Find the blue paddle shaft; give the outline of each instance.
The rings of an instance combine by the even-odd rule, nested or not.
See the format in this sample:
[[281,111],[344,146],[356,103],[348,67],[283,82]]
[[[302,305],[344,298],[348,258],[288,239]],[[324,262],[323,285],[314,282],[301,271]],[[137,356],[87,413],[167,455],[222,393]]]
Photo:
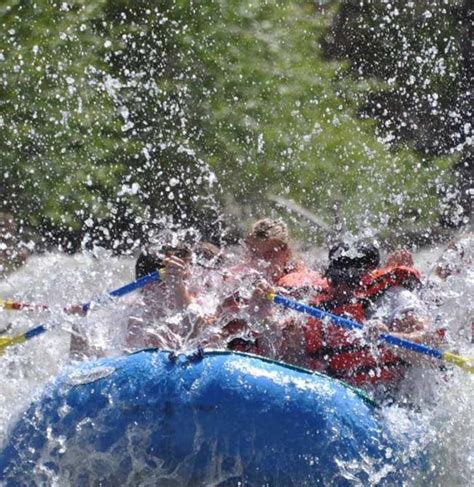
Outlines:
[[48,329],[44,326],[46,325],[40,325],[30,330],[24,334],[25,340],[28,340],[45,332]]
[[[281,305],[286,308],[294,310],[314,317],[320,319],[328,318],[335,324],[350,329],[363,329],[363,325],[354,321],[327,312],[315,307],[306,305],[296,301],[291,300],[282,296],[277,295],[273,297],[273,301],[277,304]],[[441,359],[443,358],[443,352],[439,350],[403,339],[387,334],[380,334],[379,338],[389,344],[436,358]]]
[[[115,297],[120,297],[125,295],[145,286],[147,284],[160,280],[160,271],[155,271],[128,284],[101,296],[90,302],[82,305],[82,309],[86,312],[89,311],[92,304],[101,304],[110,300]],[[27,332],[23,335],[26,341],[47,331],[48,329],[46,324],[41,324]]]
[[83,304],[82,308],[84,312],[88,312],[93,304],[100,304],[113,298],[121,297],[143,287],[148,284],[160,280],[160,275],[159,271],[155,271],[132,282],[115,290],[109,292],[97,298],[90,302]]

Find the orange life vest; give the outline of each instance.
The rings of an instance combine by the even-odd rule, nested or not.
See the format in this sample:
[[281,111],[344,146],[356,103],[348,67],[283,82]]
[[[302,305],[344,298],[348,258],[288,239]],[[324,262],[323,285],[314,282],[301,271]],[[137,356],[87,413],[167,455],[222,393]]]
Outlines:
[[282,287],[286,289],[293,299],[298,299],[306,295],[310,292],[314,292],[316,290],[321,290],[328,286],[326,279],[322,278],[320,274],[312,270],[303,268],[303,269],[293,271],[286,274],[278,280],[277,285],[278,287]]
[[[383,382],[391,382],[398,378],[405,364],[391,349],[379,344],[368,346],[352,332],[331,323],[324,323],[320,320],[310,317],[305,326],[305,346],[309,359],[310,368],[320,371],[324,371],[330,375],[344,380],[355,385],[372,384]],[[316,306],[336,315],[342,315],[360,323],[364,322],[367,317],[367,311],[372,303],[391,287],[401,286],[412,290],[420,281],[420,274],[416,269],[400,266],[378,269],[364,276],[360,286],[346,302],[335,301],[332,289],[328,287],[320,294],[311,300],[310,304]]]

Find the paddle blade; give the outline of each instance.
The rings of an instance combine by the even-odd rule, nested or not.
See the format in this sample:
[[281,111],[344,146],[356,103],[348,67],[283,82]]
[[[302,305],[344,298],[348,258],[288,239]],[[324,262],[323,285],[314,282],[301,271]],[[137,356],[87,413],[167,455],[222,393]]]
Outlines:
[[18,310],[37,311],[41,312],[49,309],[48,305],[30,303],[26,303],[18,302],[11,300],[0,300],[0,307],[9,311],[14,310]]
[[0,307],[1,307],[7,310],[11,310],[16,309],[14,306],[14,302],[10,300],[0,300]]
[[10,337],[0,337],[0,354],[4,352],[5,349],[9,346],[11,346],[23,343],[27,340],[26,339],[25,335],[18,335],[20,336]]
[[474,357],[462,357],[458,355],[448,352],[443,352],[443,359],[458,366],[459,367],[471,373],[474,373]]

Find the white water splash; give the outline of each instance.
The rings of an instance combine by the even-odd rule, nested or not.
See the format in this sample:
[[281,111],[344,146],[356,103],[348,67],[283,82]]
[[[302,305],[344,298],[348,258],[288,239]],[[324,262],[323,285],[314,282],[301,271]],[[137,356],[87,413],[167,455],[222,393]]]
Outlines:
[[[115,258],[105,251],[98,249],[93,253],[70,256],[51,254],[32,257],[24,267],[0,283],[0,298],[12,298],[18,301],[46,303],[52,307],[52,315],[2,310],[0,314],[0,330],[11,324],[13,334],[21,333],[53,317],[62,320],[63,325],[18,347],[9,347],[4,355],[0,357],[0,372],[2,379],[2,393],[0,397],[0,442],[5,438],[9,428],[31,400],[37,396],[47,381],[55,377],[63,366],[69,362],[70,329],[74,322],[81,323],[95,343],[109,354],[121,353],[116,348],[122,332],[119,317],[126,307],[123,301],[92,312],[88,318],[74,318],[64,315],[62,309],[65,304],[86,302],[108,290],[114,289],[132,280],[134,261],[129,258]],[[403,386],[404,392],[410,395],[413,404],[412,411],[396,406],[383,408],[382,415],[395,433],[402,436],[417,431],[423,431],[406,455],[411,456],[426,452],[429,459],[426,470],[420,471],[410,484],[416,486],[439,485],[468,485],[474,477],[474,449],[472,445],[473,418],[472,395],[473,377],[458,369],[442,373],[436,370],[412,369]],[[473,296],[458,294],[457,299],[449,301],[446,310],[458,315]],[[464,340],[450,345],[463,355],[473,355],[472,345]],[[344,465],[348,475],[359,469],[370,473],[370,461],[365,465]],[[434,253],[422,255],[424,267],[431,267],[440,254]],[[463,278],[466,294],[472,290],[472,274],[467,271]],[[381,472],[374,471],[369,476],[373,485],[377,485]]]

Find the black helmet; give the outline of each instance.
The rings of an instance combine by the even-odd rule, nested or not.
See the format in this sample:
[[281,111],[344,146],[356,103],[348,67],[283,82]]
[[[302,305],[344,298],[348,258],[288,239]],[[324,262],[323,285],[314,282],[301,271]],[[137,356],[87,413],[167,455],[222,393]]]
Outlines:
[[358,285],[362,276],[377,267],[380,261],[380,255],[376,246],[370,243],[364,242],[357,242],[353,244],[349,244],[345,242],[339,242],[330,249],[329,254],[329,264],[326,273],[326,277],[333,283],[344,282],[354,287]]
[[158,270],[163,266],[163,256],[155,249],[151,248],[147,248],[142,250],[136,262],[135,270],[136,280]]

